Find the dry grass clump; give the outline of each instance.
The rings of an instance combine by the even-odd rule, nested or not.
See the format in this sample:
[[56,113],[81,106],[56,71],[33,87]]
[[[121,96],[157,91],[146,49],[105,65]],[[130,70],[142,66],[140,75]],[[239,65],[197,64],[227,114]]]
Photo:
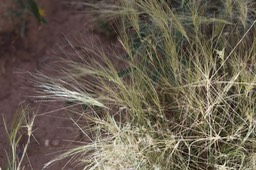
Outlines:
[[122,6],[114,9],[117,16],[120,8],[119,39],[125,51],[124,57],[118,54],[109,56],[101,50],[92,52],[86,48],[94,57],[81,53],[74,49],[80,60],[67,61],[63,69],[67,75],[58,78],[40,77],[38,87],[44,98],[62,100],[77,103],[84,106],[82,111],[78,113],[80,118],[76,125],[89,140],[67,151],[45,166],[46,167],[57,160],[69,157],[75,162],[87,169],[117,169],[121,170],[150,169],[192,169],[256,169],[256,163],[256,108],[255,104],[256,94],[256,68],[255,64],[256,56],[256,41],[254,33],[255,29],[255,13],[253,1],[233,1],[227,0],[218,2],[206,0],[202,1],[193,0],[187,1],[178,1],[124,0]]
[[[9,141],[10,147],[11,148],[6,150],[7,155],[7,163],[4,168],[4,170],[21,170],[25,169],[24,163],[27,158],[27,150],[29,146],[31,139],[33,136],[33,128],[35,117],[35,115],[31,115],[29,112],[29,108],[27,107],[20,106],[20,108],[17,112],[14,119],[13,120],[11,127],[8,127],[6,119],[3,116],[3,121],[7,136]],[[21,142],[22,138],[24,143]]]

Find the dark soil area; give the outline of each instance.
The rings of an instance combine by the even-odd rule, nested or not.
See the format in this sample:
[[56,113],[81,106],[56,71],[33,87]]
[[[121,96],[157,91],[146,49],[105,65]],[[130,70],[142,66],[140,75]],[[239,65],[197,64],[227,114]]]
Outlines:
[[[10,125],[18,108],[21,103],[24,105],[29,104],[32,109],[31,112],[36,112],[37,116],[35,124],[34,138],[31,143],[27,153],[29,158],[26,164],[25,170],[33,169],[36,170],[42,169],[43,165],[50,160],[59,152],[63,151],[71,141],[75,139],[77,134],[72,123],[64,110],[55,111],[57,108],[56,103],[48,102],[41,103],[32,97],[34,93],[29,82],[32,79],[29,73],[40,72],[47,73],[50,71],[49,66],[55,57],[62,57],[59,55],[55,55],[54,50],[61,46],[67,45],[67,39],[76,41],[82,38],[86,41],[90,41],[94,39],[98,41],[102,35],[95,33],[93,26],[89,21],[91,17],[84,12],[86,8],[76,3],[71,3],[60,0],[38,0],[38,5],[45,10],[45,18],[49,24],[40,24],[32,17],[27,17],[26,22],[25,37],[19,36],[19,29],[17,24],[14,24],[10,17],[5,17],[0,23],[0,104],[0,116],[5,115],[8,125]],[[7,163],[5,150],[9,150],[9,145],[1,118],[0,123],[0,166],[3,170],[6,163]],[[71,170],[80,168],[73,165],[66,165],[68,160],[57,163],[47,169],[54,170],[64,169]],[[8,0],[2,0],[4,5],[0,7],[0,15],[3,15],[8,5]],[[108,41],[104,37],[104,42]],[[21,146],[23,141],[21,139]]]

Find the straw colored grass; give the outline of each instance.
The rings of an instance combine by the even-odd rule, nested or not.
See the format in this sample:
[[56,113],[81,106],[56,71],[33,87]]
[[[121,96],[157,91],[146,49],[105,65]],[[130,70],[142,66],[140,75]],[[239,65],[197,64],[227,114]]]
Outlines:
[[[233,1],[227,0],[216,3],[212,1],[176,1],[170,4],[166,1],[136,0],[124,0],[120,6],[115,7],[107,6],[103,11],[114,10],[110,14],[122,18],[118,24],[119,40],[125,52],[122,56],[118,53],[109,55],[99,48],[91,57],[87,53],[79,54],[79,60],[65,60],[65,76],[54,78],[50,78],[46,76],[38,76],[38,83],[37,87],[43,98],[56,99],[80,104],[87,107],[80,111],[74,111],[80,118],[76,125],[89,141],[72,148],[47,164],[45,168],[58,160],[68,157],[76,164],[81,166],[85,169],[112,169],[125,170],[146,169],[162,170],[225,169],[255,169],[256,165],[255,147],[256,142],[255,137],[256,124],[255,115],[256,84],[255,51],[255,13],[253,1]],[[85,51],[90,51],[89,48],[84,47]]]
[[[7,136],[9,141],[10,147],[11,148],[6,150],[7,160],[7,164],[3,168],[7,170],[22,170],[25,168],[24,163],[27,159],[27,150],[29,146],[31,139],[33,136],[33,126],[35,118],[35,115],[31,115],[29,112],[29,108],[28,107],[20,106],[20,109],[18,109],[13,120],[11,127],[8,127],[5,117],[3,117],[3,121]],[[24,144],[20,143],[22,138],[24,138],[25,143]]]

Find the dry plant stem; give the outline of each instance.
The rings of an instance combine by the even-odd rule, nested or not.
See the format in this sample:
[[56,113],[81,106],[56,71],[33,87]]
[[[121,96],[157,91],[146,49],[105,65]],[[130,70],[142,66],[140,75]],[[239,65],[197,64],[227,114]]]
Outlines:
[[229,54],[226,58],[222,63],[221,65],[213,75],[212,77],[214,77],[223,66],[225,63],[234,52],[239,45],[244,39],[248,34],[255,24],[256,22],[256,20],[255,20],[250,27],[244,34],[237,44],[236,45]]
[[[35,114],[30,117],[28,108],[22,108],[20,112],[16,113],[19,114],[15,121],[14,122],[11,130],[9,131],[5,120],[3,117],[3,120],[6,132],[8,136],[11,147],[11,152],[12,156],[10,159],[8,156],[8,162],[11,158],[11,162],[9,162],[8,168],[8,170],[21,170],[25,168],[23,167],[22,166],[22,162],[23,163],[27,154],[27,150],[29,146],[31,139],[31,138],[33,135],[33,126],[35,118]],[[25,144],[23,145],[25,146],[18,146],[21,138],[22,138],[22,135],[27,135],[27,139]],[[20,157],[17,156],[17,147],[22,147],[22,152]],[[22,134],[22,132],[20,132],[24,127],[26,130],[26,134]]]

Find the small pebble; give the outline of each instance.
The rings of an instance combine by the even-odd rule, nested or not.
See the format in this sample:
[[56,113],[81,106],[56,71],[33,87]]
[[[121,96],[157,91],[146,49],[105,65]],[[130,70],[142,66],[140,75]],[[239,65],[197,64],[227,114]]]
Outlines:
[[49,145],[49,141],[50,143],[49,139],[46,139],[44,142],[44,144],[47,148]]
[[52,147],[53,146],[59,146],[60,142],[59,140],[55,139],[51,142]]

